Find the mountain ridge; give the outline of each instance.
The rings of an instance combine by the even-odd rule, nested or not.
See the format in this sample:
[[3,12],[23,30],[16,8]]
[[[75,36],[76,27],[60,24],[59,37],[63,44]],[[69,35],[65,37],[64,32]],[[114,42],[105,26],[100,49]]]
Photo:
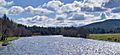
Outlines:
[[120,33],[120,19],[110,19],[100,22],[98,22],[90,24],[83,26],[81,27],[87,29],[91,32],[89,33]]

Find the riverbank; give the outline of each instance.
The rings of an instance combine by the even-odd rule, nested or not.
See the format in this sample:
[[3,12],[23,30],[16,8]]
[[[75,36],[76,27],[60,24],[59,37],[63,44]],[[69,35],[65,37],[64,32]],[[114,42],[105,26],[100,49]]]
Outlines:
[[7,42],[15,40],[19,38],[20,37],[8,37],[7,40],[0,40],[0,42]]
[[91,34],[86,38],[90,39],[99,40],[105,41],[116,42],[120,42],[120,33],[116,34]]
[[3,46],[1,45],[6,42],[10,43],[11,41],[19,39],[19,37],[8,37],[7,40],[1,40],[0,43],[0,51],[5,47]]

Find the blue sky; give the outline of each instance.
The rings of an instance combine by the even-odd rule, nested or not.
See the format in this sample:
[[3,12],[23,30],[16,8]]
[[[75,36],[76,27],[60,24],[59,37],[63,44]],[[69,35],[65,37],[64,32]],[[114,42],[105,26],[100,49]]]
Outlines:
[[[116,1],[110,0],[0,0],[0,16],[2,16],[2,14],[7,14],[8,18],[9,17],[16,22],[22,24],[30,26],[36,25],[37,26],[46,26],[44,27],[53,26],[80,26],[85,25],[96,22],[103,21],[107,19],[114,19],[112,18],[116,19],[120,18],[119,9],[120,9],[118,1],[114,0]],[[109,3],[110,5],[109,7],[108,5]],[[114,6],[115,3],[115,8]],[[107,7],[106,5],[107,4]],[[117,13],[114,13],[115,12]]]
[[[43,5],[43,4],[48,2],[52,0],[5,0],[8,1],[14,1],[14,4],[12,5],[25,7],[30,6],[36,7],[42,5]],[[66,4],[67,3],[71,3],[75,0],[62,0],[60,1]]]
[[43,4],[48,2],[50,0],[39,0],[41,1],[37,0],[15,0],[14,3],[14,5],[25,7],[30,6],[36,7]]

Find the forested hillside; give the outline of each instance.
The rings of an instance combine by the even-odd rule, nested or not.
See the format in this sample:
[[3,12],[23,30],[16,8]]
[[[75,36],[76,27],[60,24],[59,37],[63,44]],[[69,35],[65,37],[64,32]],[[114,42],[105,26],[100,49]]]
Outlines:
[[109,19],[111,20],[106,20],[102,22],[93,23],[82,27],[86,29],[91,33],[93,34],[100,33],[98,34],[102,33],[100,34],[105,33],[120,33],[120,19]]

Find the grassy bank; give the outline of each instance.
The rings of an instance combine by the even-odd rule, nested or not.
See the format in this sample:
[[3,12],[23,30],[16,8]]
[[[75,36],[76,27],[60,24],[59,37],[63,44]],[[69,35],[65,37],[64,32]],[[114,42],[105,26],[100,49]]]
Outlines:
[[8,37],[7,40],[0,40],[0,42],[7,42],[15,40],[19,38],[20,37]]
[[100,40],[107,41],[116,42],[120,42],[120,34],[90,34],[87,38],[91,39]]
[[20,37],[8,37],[7,40],[0,40],[0,51],[3,47],[2,44],[7,42],[8,43],[19,38]]

